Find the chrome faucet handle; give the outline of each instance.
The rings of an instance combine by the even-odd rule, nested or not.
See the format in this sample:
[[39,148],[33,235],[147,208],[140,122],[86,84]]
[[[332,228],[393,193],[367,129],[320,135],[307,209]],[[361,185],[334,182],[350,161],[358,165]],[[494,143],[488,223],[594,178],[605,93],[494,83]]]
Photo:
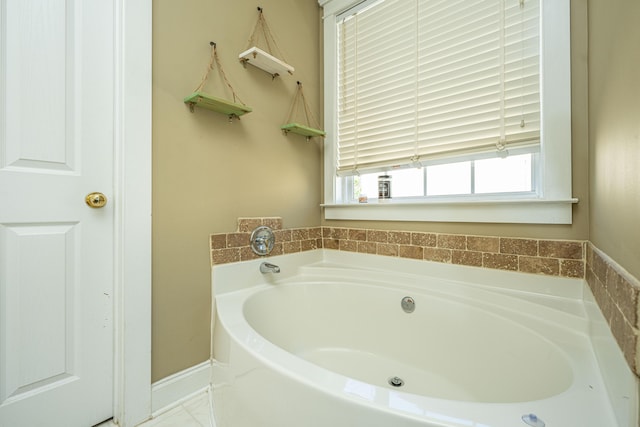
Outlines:
[[252,233],[250,239],[250,245],[254,253],[258,255],[263,256],[269,254],[273,249],[275,242],[275,236],[273,232],[270,227],[264,226],[258,226]]
[[259,236],[255,238],[254,243],[258,251],[263,252],[267,250],[268,237],[264,236]]

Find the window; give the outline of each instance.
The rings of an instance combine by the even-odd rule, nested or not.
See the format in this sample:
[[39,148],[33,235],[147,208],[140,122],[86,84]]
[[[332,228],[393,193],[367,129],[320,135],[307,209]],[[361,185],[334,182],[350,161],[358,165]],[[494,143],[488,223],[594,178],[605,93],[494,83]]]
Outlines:
[[[410,0],[370,0],[359,3],[348,0],[319,0],[324,9],[325,59],[325,127],[328,133],[325,154],[325,216],[329,219],[383,219],[571,223],[571,199],[569,17],[569,0],[484,0],[462,1]],[[392,176],[392,202],[376,208],[377,176],[383,174]],[[368,196],[368,206],[358,206],[358,195]]]
[[[538,157],[531,154],[508,155],[504,158],[496,157],[478,160],[450,162],[429,165],[418,168],[408,168],[383,172],[392,178],[392,199],[415,199],[420,198],[459,195],[490,194],[506,194],[510,196],[526,194],[530,196],[534,183],[533,170],[536,169],[532,161]],[[367,200],[377,199],[378,195],[378,177],[381,173],[361,174],[345,178],[346,187],[354,194],[345,195],[345,200],[354,200],[366,195]]]

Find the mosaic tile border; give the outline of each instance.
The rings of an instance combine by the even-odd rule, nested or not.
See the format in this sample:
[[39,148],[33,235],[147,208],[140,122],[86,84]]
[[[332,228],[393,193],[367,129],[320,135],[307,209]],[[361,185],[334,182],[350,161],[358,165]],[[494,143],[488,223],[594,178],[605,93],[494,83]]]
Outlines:
[[587,246],[586,260],[587,260],[586,280],[589,285],[599,307],[607,321],[614,336],[630,367],[636,375],[640,377],[640,317],[639,313],[640,307],[640,282],[590,242]]
[[463,265],[573,278],[584,278],[585,264],[585,241],[547,240],[433,233],[425,232],[389,231],[370,229],[362,229],[323,227],[323,248],[401,257]]
[[282,228],[282,218],[239,218],[237,230],[231,233],[211,234],[211,265],[249,260],[259,258],[249,247],[249,239],[252,230],[261,225],[267,225],[274,229],[276,244],[271,255],[278,255],[322,248],[374,254],[488,268],[564,277],[585,278],[585,241],[549,240],[432,233],[426,232],[392,231],[372,229],[328,227],[294,228],[288,229]]

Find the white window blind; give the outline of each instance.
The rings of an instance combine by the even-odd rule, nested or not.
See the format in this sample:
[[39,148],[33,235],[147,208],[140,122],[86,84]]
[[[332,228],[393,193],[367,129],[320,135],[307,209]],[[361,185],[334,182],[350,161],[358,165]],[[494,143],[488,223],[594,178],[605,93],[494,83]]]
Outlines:
[[338,83],[337,106],[338,144],[337,169],[340,175],[379,170],[421,163],[436,158],[502,150],[506,147],[538,146],[540,140],[539,47],[539,0],[377,0],[338,17]]

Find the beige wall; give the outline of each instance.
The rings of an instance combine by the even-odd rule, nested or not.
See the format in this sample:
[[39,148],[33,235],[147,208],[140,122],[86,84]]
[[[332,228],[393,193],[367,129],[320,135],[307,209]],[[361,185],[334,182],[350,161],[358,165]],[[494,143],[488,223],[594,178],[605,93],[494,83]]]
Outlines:
[[[208,359],[209,355],[210,280],[209,233],[235,231],[237,216],[281,216],[287,227],[319,225],[321,146],[319,141],[308,142],[299,135],[283,136],[279,128],[287,118],[298,80],[303,83],[305,94],[317,118],[320,112],[319,8],[315,0],[272,0],[263,4],[245,0],[153,0],[153,312],[152,375],[154,381]],[[225,115],[198,109],[192,114],[182,101],[200,82],[209,60],[209,41],[216,41],[224,70],[239,96],[254,111],[231,124]],[[238,54],[248,48],[248,41],[258,15],[257,6],[263,6],[266,19],[287,62],[296,68],[295,73],[273,79],[267,73],[250,66],[245,69],[238,61]],[[214,70],[204,92],[227,99],[232,96],[225,91]]]
[[[256,2],[209,0],[153,0],[153,111],[153,377],[154,381],[209,358],[210,273],[208,234],[234,231],[237,217],[282,216],[286,227],[312,227],[316,225],[548,239],[589,240],[639,278],[640,231],[636,223],[640,209],[640,182],[638,168],[640,156],[640,58],[637,51],[640,44],[640,5],[636,0],[590,1],[587,16],[587,0],[572,0],[572,154],[573,196],[581,200],[574,208],[573,225],[458,224],[391,222],[323,221],[320,210],[322,155],[319,141],[308,142],[295,135],[285,137],[278,131],[288,112],[297,79],[302,81],[315,115],[320,116],[321,75],[319,11],[316,0],[274,0],[265,5],[265,14],[287,61],[296,67],[295,75],[274,79],[260,70],[240,66],[236,55],[245,49],[257,15]],[[208,60],[210,39],[217,42],[225,70],[240,97],[255,110],[240,121],[229,124],[226,117],[206,110],[191,114],[181,100],[199,84]],[[213,78],[206,91],[228,98],[219,81]]]
[[589,1],[589,76],[590,172],[591,202],[590,241],[635,277],[640,279],[640,24],[640,3],[636,0],[615,0],[606,2],[598,1]]
[[572,98],[572,162],[573,196],[581,201],[573,207],[573,225],[536,225],[502,224],[452,223],[419,223],[401,222],[323,221],[323,225],[339,227],[374,228],[393,230],[427,231],[447,233],[556,239],[588,240],[589,221],[588,152],[588,119],[587,96],[588,92],[587,55],[587,0],[571,0]]

